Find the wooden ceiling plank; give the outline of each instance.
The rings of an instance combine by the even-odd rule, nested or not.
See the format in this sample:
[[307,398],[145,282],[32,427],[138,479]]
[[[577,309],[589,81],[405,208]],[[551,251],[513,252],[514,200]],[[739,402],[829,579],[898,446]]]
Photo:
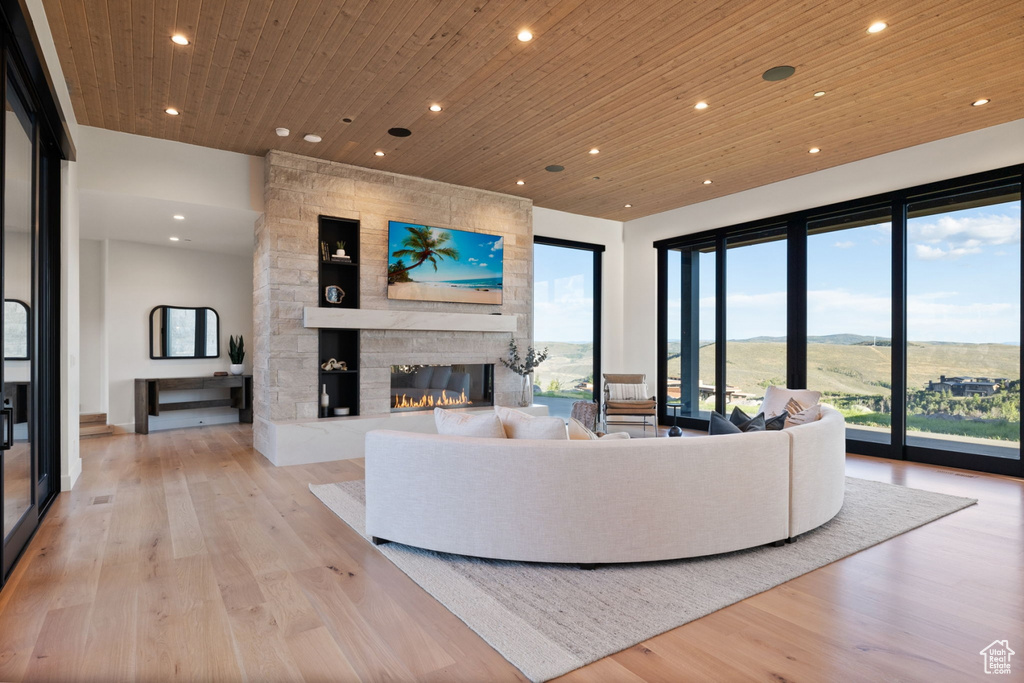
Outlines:
[[238,7],[239,3],[211,2],[202,2],[189,34],[190,45],[182,47],[191,52],[189,60],[190,67],[184,92],[180,97],[184,107],[189,113],[179,128],[179,141],[193,144],[196,132],[203,124],[205,115],[204,104],[204,97],[214,62],[214,55],[217,48],[221,25],[230,6]]
[[246,2],[224,2],[219,21],[214,32],[206,34],[205,29],[207,22],[203,20],[200,25],[206,35],[206,42],[197,48],[203,50],[203,54],[210,54],[210,67],[202,80],[201,89],[197,78],[196,84],[198,93],[190,98],[195,104],[190,110],[196,112],[190,116],[182,132],[185,142],[216,148],[217,144],[212,134],[224,83],[228,77],[230,65],[235,56],[235,49],[248,6]]
[[85,107],[80,82],[79,66],[75,58],[75,53],[69,36],[63,8],[59,0],[43,0],[43,4],[55,46],[69,92],[73,109],[77,120],[81,123],[85,115]]
[[[193,61],[196,54],[196,38],[199,33],[199,26],[202,14],[203,0],[178,0],[171,32],[162,38],[170,46],[171,76],[168,85],[167,101],[170,102],[182,112],[173,122],[174,140],[183,141],[188,138],[190,129],[189,124],[199,114],[190,108],[187,99],[190,89],[189,85],[193,77]],[[174,34],[182,34],[191,42],[188,46],[179,46],[169,39]]]
[[130,86],[134,81],[131,47],[131,42],[124,39],[131,35],[133,22],[131,0],[106,0],[108,33],[104,41],[104,47],[109,50],[113,60],[114,79],[113,86],[113,96],[117,104],[117,121],[116,130],[134,133],[135,95],[134,89]]
[[132,0],[132,18],[131,41],[125,41],[125,49],[130,50],[133,80],[126,86],[132,89],[134,103],[133,122],[130,132],[137,134],[154,136],[153,123],[156,114],[153,101],[153,25],[155,17],[155,0]]
[[[660,139],[657,143],[650,144],[651,150],[645,150],[649,152],[660,146],[664,146]],[[709,112],[708,114],[702,113],[695,113],[696,116],[703,117],[703,120],[710,120],[714,117],[708,117]],[[577,154],[576,157],[579,158],[580,154]],[[521,153],[517,153],[517,156],[521,155]],[[687,103],[686,108],[690,107]],[[566,137],[563,134],[562,138]],[[601,156],[604,157],[604,155]]]
[[269,29],[265,28],[256,47],[239,89],[231,125],[222,136],[224,147],[231,149],[243,149],[241,142],[247,138],[256,125],[255,114],[262,109],[257,99],[262,99],[265,107],[267,98],[283,75],[284,69],[301,38],[308,28],[318,3],[307,0],[301,2],[297,1],[290,3],[276,2],[268,20]]
[[[491,36],[504,32],[502,27],[510,26],[523,9],[510,7],[506,4],[489,3],[481,7],[481,11],[468,23],[457,31],[448,34],[434,60],[423,65],[420,72],[424,81],[431,77],[426,70],[439,61],[441,54],[458,44],[467,46],[460,52],[475,54],[474,43],[480,36],[489,32]],[[361,110],[369,112],[369,116],[360,116],[356,118],[351,130],[344,130],[344,140],[332,141],[332,145],[342,143],[339,148],[326,150],[330,158],[362,159],[355,154],[365,155],[380,135],[381,130],[376,120],[387,115],[382,113],[372,103],[360,103]],[[488,60],[493,53],[485,48]],[[507,39],[502,39],[502,45],[507,44]]]
[[[103,126],[101,95],[98,82],[97,71],[93,62],[93,55],[86,14],[86,9],[82,4],[61,2],[68,35],[77,67],[78,78],[77,87],[79,88],[83,104],[81,123],[85,125]],[[79,113],[76,109],[76,118]]]
[[177,13],[177,0],[155,0],[154,9],[154,17],[151,32],[152,41],[150,47],[152,56],[151,69],[152,87],[151,91],[152,127],[155,137],[176,140],[181,118],[168,115],[163,111],[168,107],[182,108],[182,104],[170,101],[170,82],[173,76],[172,68],[174,44],[170,42],[169,36],[173,34]]

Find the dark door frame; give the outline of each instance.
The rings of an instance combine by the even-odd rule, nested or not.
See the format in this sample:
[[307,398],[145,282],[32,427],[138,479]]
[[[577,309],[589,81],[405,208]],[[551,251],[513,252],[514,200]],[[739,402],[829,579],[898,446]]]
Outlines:
[[601,337],[602,329],[603,279],[602,264],[605,245],[601,244],[534,235],[534,245],[554,246],[592,252],[593,260],[593,295],[593,346],[594,400],[600,407],[602,386],[602,350]]

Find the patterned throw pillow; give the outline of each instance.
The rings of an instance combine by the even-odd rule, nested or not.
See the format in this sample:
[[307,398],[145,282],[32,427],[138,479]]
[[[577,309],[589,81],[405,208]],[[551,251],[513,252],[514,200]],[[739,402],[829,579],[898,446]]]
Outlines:
[[816,404],[796,413],[791,415],[786,419],[785,426],[787,428],[794,427],[816,421],[821,419],[821,404]]
[[596,440],[599,438],[596,433],[587,428],[582,422],[574,418],[570,417],[567,426],[569,440]]
[[[757,414],[764,419],[765,431],[778,431],[783,429],[785,425],[785,421],[789,415],[788,411],[784,411],[780,415],[770,418],[765,417],[763,413]],[[729,420],[743,431],[747,431],[744,427],[753,419],[744,412],[739,406],[733,408]]]

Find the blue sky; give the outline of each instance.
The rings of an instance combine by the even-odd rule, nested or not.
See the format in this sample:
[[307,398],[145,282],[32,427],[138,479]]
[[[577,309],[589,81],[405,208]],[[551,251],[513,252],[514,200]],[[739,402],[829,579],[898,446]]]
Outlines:
[[[1020,241],[1020,201],[910,219],[908,264],[908,336],[911,340],[974,343],[1019,342]],[[846,333],[890,336],[890,289],[891,229],[888,223],[809,236],[808,243],[808,334],[819,335]],[[744,339],[757,336],[785,336],[786,315],[786,249],[783,241],[728,250],[728,339]],[[701,256],[701,339],[713,339],[714,319],[714,256]],[[678,303],[680,294],[677,288],[670,292],[670,329],[679,329]],[[669,256],[669,282],[679,282],[679,258]]]
[[[437,273],[429,261],[409,271],[409,275],[412,280],[420,282],[434,282],[503,277],[503,240],[500,236],[449,229],[433,228],[436,233],[445,232],[451,236],[451,240],[443,246],[455,247],[459,253],[459,258],[456,262],[446,257],[439,257]],[[390,221],[388,254],[389,258],[389,266],[397,261],[391,254],[396,251],[404,248],[401,242],[408,234],[406,227],[415,224]],[[403,259],[406,265],[411,265],[414,261],[407,257]]]
[[589,251],[545,245],[534,245],[534,339],[540,342],[591,342],[593,334],[593,254]]

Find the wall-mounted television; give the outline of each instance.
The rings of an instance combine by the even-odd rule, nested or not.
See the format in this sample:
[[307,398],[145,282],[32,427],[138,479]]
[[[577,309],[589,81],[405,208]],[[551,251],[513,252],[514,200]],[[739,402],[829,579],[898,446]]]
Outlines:
[[489,304],[498,305],[502,304],[503,272],[503,236],[441,228],[397,221],[389,221],[388,252],[388,299]]

